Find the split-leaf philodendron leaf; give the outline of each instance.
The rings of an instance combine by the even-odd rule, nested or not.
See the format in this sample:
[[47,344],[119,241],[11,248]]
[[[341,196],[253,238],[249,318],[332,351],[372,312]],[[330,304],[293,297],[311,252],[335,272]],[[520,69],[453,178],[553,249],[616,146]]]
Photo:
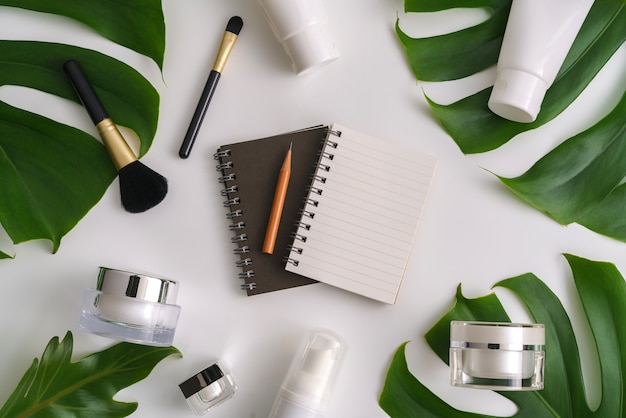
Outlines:
[[[626,193],[621,185],[626,169],[626,148],[620,145],[626,141],[626,124],[625,99],[623,95],[615,109],[586,131],[564,142],[549,153],[525,174],[515,179],[499,178],[518,196],[562,224],[577,222],[596,232],[626,242],[626,216],[621,209]],[[469,154],[495,150],[520,133],[539,127],[555,118],[573,102],[626,40],[626,3],[622,0],[596,0],[591,9],[551,88],[547,92],[537,121],[527,124],[511,122],[495,115],[487,107],[491,87],[449,105],[439,104],[427,97],[434,115],[464,153]],[[433,12],[459,7],[485,8],[491,10],[490,17],[478,25],[455,32],[427,38],[411,38],[401,30],[399,21],[396,22],[396,31],[409,59],[412,70],[420,81],[444,81],[467,77],[496,64],[510,6],[512,0],[445,0],[441,1],[421,0],[405,0],[405,11],[410,12]]]
[[154,60],[157,65],[162,69],[165,47],[165,27],[161,1],[147,0],[133,0],[131,8],[127,0],[109,0],[105,1],[83,0],[48,1],[44,0],[0,0],[0,5],[59,15],[67,17],[83,23],[114,42],[131,49]]
[[[55,253],[63,236],[69,232],[100,199],[115,177],[116,172],[100,140],[87,133],[0,101],[0,223],[15,244],[36,239],[50,239]],[[0,87],[10,85],[36,89],[65,99],[80,102],[63,72],[63,63],[71,58],[80,62],[113,120],[118,124],[132,129],[140,139],[139,157],[143,156],[150,147],[156,132],[159,110],[159,95],[153,86],[133,68],[117,60],[95,51],[68,45],[35,41],[0,40]],[[52,3],[46,0],[11,1],[0,0],[0,5],[15,6],[38,11],[53,12],[73,18],[90,25],[114,41],[150,56],[161,66],[165,32],[160,0],[145,0],[129,2],[106,2],[87,0]],[[86,112],[81,110],[77,117],[86,117]]]
[[87,356],[76,362],[71,362],[73,343],[72,333],[68,332],[60,343],[57,336],[48,343],[40,361],[35,359],[18,384],[15,390],[0,410],[0,418],[43,417],[66,417],[79,418],[124,417],[133,413],[139,404],[114,401],[113,397],[117,392],[145,378],[160,361],[173,354],[181,355],[175,347],[156,347],[127,343],[119,343],[107,349]]
[[[626,388],[624,377],[626,369],[626,282],[614,264],[589,260],[572,255],[565,255],[573,273],[575,286],[593,335],[600,365],[602,402],[593,411],[587,403],[577,342],[568,316],[556,295],[538,278],[530,273],[501,281],[494,286],[509,289],[519,297],[528,310],[534,322],[545,324],[546,333],[545,356],[545,388],[540,391],[506,391],[498,393],[515,403],[518,410],[513,418],[562,417],[588,418],[622,417],[625,406]],[[406,342],[398,349],[393,358],[379,402],[381,407],[393,418],[430,417],[452,418],[457,417],[489,417],[456,409],[439,398],[410,373],[405,356]],[[509,318],[496,295],[492,294],[476,299],[466,299],[458,287],[455,304],[426,335],[427,343],[444,362],[449,363],[450,320],[490,321],[509,322]]]

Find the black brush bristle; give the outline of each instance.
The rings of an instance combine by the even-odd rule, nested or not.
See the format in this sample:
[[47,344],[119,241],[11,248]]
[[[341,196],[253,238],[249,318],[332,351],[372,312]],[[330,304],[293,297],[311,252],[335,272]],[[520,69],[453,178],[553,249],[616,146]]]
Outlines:
[[238,36],[243,26],[243,21],[241,17],[237,16],[234,16],[229,19],[226,29],[226,31],[233,33]]
[[159,204],[166,196],[168,189],[167,179],[137,160],[129,164],[119,170],[119,177],[121,197],[122,204],[127,211],[133,213],[141,213]]

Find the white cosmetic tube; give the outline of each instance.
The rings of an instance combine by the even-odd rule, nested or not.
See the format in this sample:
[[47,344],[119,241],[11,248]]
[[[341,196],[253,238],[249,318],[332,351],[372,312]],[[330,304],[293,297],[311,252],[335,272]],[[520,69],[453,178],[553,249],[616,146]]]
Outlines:
[[327,14],[322,0],[258,0],[262,10],[276,38],[280,42],[288,56],[291,58],[293,70],[299,75],[307,74],[338,59],[340,55],[330,33]]
[[506,119],[517,122],[530,123],[536,119],[547,90],[552,84],[594,1],[590,0],[513,0],[497,65],[497,77],[488,104],[492,112]]

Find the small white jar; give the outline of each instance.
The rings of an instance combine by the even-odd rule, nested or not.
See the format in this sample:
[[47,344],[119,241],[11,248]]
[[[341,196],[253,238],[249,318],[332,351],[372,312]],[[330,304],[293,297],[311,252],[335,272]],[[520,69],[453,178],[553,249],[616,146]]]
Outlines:
[[170,346],[173,340],[181,308],[175,304],[178,290],[178,283],[174,280],[102,267],[100,267],[96,288],[86,290],[80,322],[80,328],[87,332],[120,340],[154,346]]
[[226,370],[220,362],[214,364],[199,372],[180,384],[179,387],[189,406],[194,413],[199,416],[204,414],[212,408],[233,397],[237,390],[237,386],[234,381],[231,374]]
[[452,321],[450,328],[450,356],[451,386],[480,388],[494,390],[539,390],[544,388],[545,329],[543,324],[536,324]]

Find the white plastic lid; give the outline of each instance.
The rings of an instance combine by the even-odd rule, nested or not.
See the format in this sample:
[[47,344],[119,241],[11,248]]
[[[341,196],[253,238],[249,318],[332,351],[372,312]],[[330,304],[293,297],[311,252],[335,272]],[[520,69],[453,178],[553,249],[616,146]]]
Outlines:
[[543,324],[529,324],[497,322],[477,322],[451,321],[450,338],[451,342],[462,342],[492,344],[533,345],[545,345],[545,328]]
[[322,66],[332,62],[338,59],[340,55],[330,35],[327,24],[315,24],[307,27],[301,31],[286,39],[282,43],[285,50],[291,59],[293,70],[299,75],[304,75]]
[[511,69],[505,69],[498,72],[488,104],[489,109],[499,116],[512,121],[526,123],[532,122],[536,119],[548,87],[546,83],[540,78],[532,74],[523,71]]

